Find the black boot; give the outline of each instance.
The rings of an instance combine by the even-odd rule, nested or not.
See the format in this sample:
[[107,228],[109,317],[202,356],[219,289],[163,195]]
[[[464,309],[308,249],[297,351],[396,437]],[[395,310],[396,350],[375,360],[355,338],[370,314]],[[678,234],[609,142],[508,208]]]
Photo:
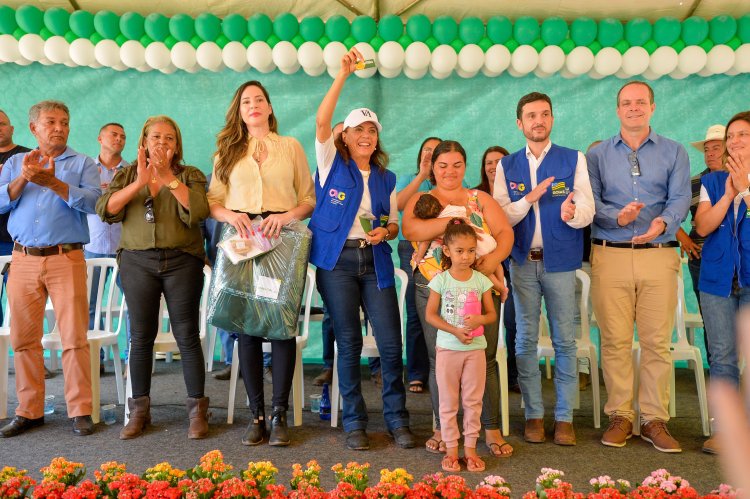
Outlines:
[[270,437],[269,438],[269,445],[274,446],[285,446],[289,445],[290,441],[288,434],[287,423],[287,418],[286,414],[287,410],[285,407],[275,406],[272,413]]
[[264,408],[262,407],[254,410],[251,410],[253,418],[249,424],[242,438],[241,443],[244,445],[253,446],[262,443],[267,434]]

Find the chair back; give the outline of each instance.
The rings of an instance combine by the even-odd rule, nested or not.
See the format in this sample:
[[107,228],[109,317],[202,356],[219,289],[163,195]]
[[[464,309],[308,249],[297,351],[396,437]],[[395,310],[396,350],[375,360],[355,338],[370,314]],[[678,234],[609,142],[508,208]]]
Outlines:
[[[119,270],[116,259],[105,257],[103,258],[94,258],[86,260],[87,272],[87,288],[89,297],[95,295],[95,310],[94,321],[92,331],[106,333],[111,333],[114,329],[114,316],[120,314],[115,314],[119,307],[118,298],[121,294],[116,283]],[[99,278],[95,290],[93,283],[93,276],[98,271]]]
[[687,336],[685,322],[685,314],[686,312],[684,290],[684,283],[681,275],[678,274],[676,279],[677,281],[677,301],[675,315],[675,329],[677,337],[674,343],[682,347],[690,348],[691,346],[688,341]]
[[[1,325],[0,323],[0,334],[9,334],[10,320],[10,308],[7,304],[7,299],[8,295],[7,291],[2,295],[6,297],[5,304],[1,303],[0,304],[3,308],[3,320]],[[0,270],[4,269],[6,265],[9,265],[12,259],[12,255],[2,255],[0,258]],[[5,287],[6,285],[3,278],[0,275],[0,287]]]

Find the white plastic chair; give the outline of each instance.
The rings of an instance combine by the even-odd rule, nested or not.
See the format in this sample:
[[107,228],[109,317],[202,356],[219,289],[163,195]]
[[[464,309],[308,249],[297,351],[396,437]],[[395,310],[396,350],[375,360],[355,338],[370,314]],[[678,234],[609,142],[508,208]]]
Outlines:
[[[7,402],[9,389],[8,384],[9,364],[10,338],[10,307],[4,307],[3,323],[0,327],[0,419],[5,419],[7,416]],[[2,255],[0,258],[0,270],[11,261],[11,255]],[[5,286],[0,280],[0,287]]]
[[[340,397],[337,371],[338,353],[337,344],[334,344],[334,352],[333,375],[331,389],[331,426],[336,428],[338,420],[338,412],[343,402]],[[404,319],[403,314],[408,278],[407,274],[399,268],[394,268],[395,278],[400,282],[400,287],[397,299],[402,337],[403,343]],[[368,321],[368,326],[363,341],[361,357],[380,357],[376,342],[371,328]]]
[[[100,419],[100,359],[99,352],[101,348],[111,347],[113,353],[117,393],[119,403],[124,403],[125,399],[124,393],[122,368],[118,343],[118,338],[120,331],[124,330],[123,320],[119,320],[116,329],[113,323],[115,315],[113,310],[121,308],[116,296],[120,294],[115,282],[118,274],[117,261],[113,258],[95,258],[86,260],[87,270],[87,296],[91,296],[93,275],[95,269],[99,269],[100,278],[96,292],[96,304],[93,329],[86,332],[90,348],[90,363],[92,390],[92,412],[91,416],[94,423],[98,423]],[[62,350],[62,341],[56,324],[52,331],[42,337],[42,347],[50,350],[51,359],[57,359],[57,351]]]
[[[304,405],[304,382],[302,353],[308,342],[312,298],[315,287],[315,272],[309,265],[306,271],[306,280],[303,295],[304,311],[298,322],[298,332],[299,330],[299,322],[302,322],[302,334],[296,337],[296,358],[292,386],[292,395],[294,411],[294,426],[302,426],[302,413]],[[227,424],[233,424],[234,409],[237,384],[239,374],[238,341],[234,340],[228,404]],[[271,342],[263,342],[263,352],[270,352],[272,347]]]
[[505,303],[501,303],[500,309],[497,313],[499,322],[498,328],[498,342],[496,356],[496,360],[498,364],[500,391],[500,403],[502,431],[504,437],[509,435],[509,396],[507,363],[508,359],[508,350],[505,337],[504,321],[503,320]]

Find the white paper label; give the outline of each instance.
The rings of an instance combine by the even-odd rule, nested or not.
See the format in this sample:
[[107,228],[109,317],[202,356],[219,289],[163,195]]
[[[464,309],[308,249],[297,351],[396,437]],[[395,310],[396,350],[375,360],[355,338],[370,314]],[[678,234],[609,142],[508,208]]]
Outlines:
[[257,273],[254,274],[254,284],[256,296],[266,297],[274,300],[278,298],[280,290],[281,280],[270,277],[260,275]]

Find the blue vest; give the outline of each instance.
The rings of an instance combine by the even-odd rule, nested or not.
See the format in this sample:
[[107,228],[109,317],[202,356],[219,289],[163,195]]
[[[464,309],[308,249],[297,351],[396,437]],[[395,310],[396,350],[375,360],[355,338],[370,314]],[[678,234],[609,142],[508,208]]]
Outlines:
[[[578,155],[577,151],[559,146],[553,144],[536,172],[537,183],[553,175],[554,181],[549,190],[538,200],[544,253],[543,263],[545,271],[552,272],[570,271],[581,268],[583,252],[583,230],[572,228],[561,220],[561,204],[573,190]],[[518,201],[531,191],[532,187],[528,160],[526,156],[526,147],[501,159],[507,187],[511,202]],[[523,265],[527,260],[536,224],[536,216],[534,210],[530,209],[526,217],[513,227],[515,237],[511,255],[517,264]]]
[[[318,171],[315,175],[316,206],[309,223],[309,227],[313,234],[310,258],[310,262],[316,266],[325,270],[333,270],[342,250],[361,202],[364,189],[362,176],[353,160],[346,164],[337,151],[330,172],[323,187],[320,186]],[[396,185],[396,174],[387,170],[381,172],[379,167],[372,165],[368,183],[372,206],[372,213],[381,226],[387,226],[390,210],[390,196]],[[393,263],[391,257],[392,248],[385,241],[372,247],[376,274],[379,289],[395,286]],[[377,226],[374,221],[373,227]]]
[[[743,200],[739,205],[737,221],[734,212],[734,204],[730,205],[720,225],[705,239],[701,256],[701,269],[698,290],[718,296],[729,297],[732,291],[732,282],[734,275],[738,275],[739,283],[742,288],[750,285],[750,224],[748,208]],[[716,204],[725,193],[725,186],[728,172],[718,171],[702,176],[701,183],[706,189],[712,205]]]

